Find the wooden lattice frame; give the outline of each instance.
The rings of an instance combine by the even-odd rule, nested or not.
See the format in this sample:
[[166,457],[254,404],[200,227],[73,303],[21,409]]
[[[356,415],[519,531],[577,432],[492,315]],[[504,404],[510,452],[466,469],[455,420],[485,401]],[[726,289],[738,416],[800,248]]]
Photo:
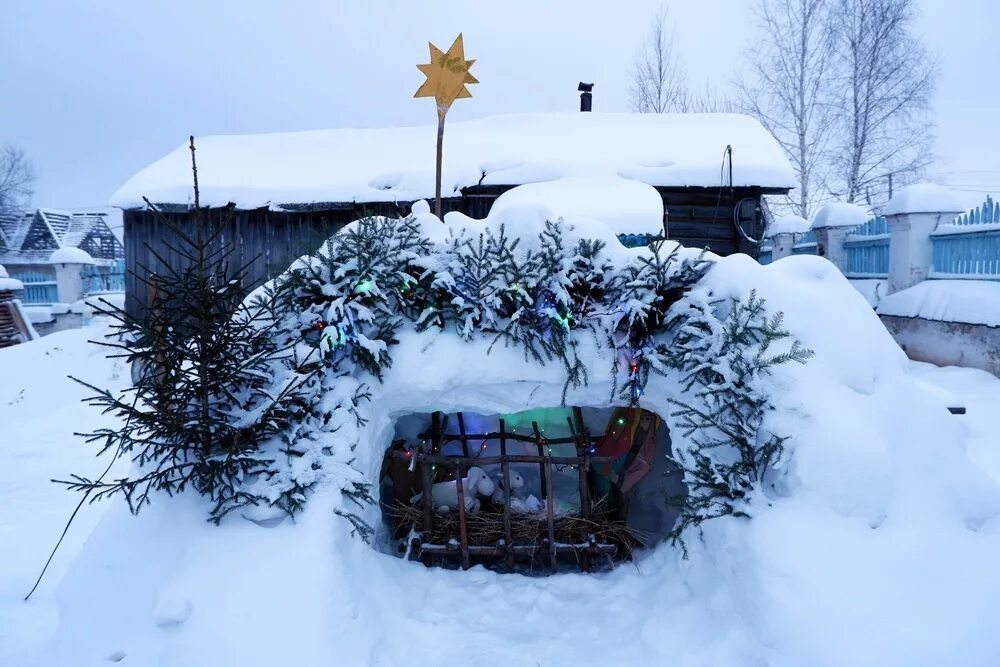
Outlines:
[[[428,564],[436,557],[459,558],[463,569],[469,569],[471,556],[501,559],[511,568],[516,558],[531,557],[547,553],[549,566],[555,571],[558,553],[572,552],[577,555],[581,570],[589,571],[591,557],[603,556],[610,561],[617,551],[617,545],[599,542],[590,531],[582,528],[578,542],[566,543],[556,541],[552,480],[552,465],[573,465],[579,472],[579,486],[581,514],[585,524],[590,522],[593,507],[588,479],[591,463],[612,462],[616,457],[594,455],[596,445],[604,436],[592,436],[583,421],[581,408],[573,407],[574,419],[567,417],[571,436],[566,438],[546,438],[542,436],[537,422],[532,422],[533,433],[530,437],[506,431],[504,419],[500,419],[498,432],[479,434],[466,433],[463,413],[458,413],[459,434],[444,434],[439,412],[433,413],[430,432],[419,435],[423,443],[413,452],[394,451],[393,457],[408,459],[419,473],[423,490],[421,505],[422,515],[421,530],[413,533],[410,544],[412,553]],[[463,483],[464,475],[471,466],[501,465],[504,492],[503,513],[504,539],[493,546],[469,545]],[[539,465],[542,498],[546,500],[546,517],[547,535],[540,544],[515,544],[511,535],[510,463],[535,463]],[[432,469],[435,465],[456,468],[457,511],[459,526],[459,542],[442,544],[426,541],[433,531],[435,514],[429,490],[433,483]],[[497,440],[500,447],[500,456],[474,457],[469,455],[469,440],[476,441]],[[538,455],[511,455],[507,453],[507,441],[524,442],[538,446]],[[556,457],[545,454],[546,447],[559,444],[574,444],[577,455]],[[444,444],[459,440],[463,449],[463,456],[445,456],[438,453]]]

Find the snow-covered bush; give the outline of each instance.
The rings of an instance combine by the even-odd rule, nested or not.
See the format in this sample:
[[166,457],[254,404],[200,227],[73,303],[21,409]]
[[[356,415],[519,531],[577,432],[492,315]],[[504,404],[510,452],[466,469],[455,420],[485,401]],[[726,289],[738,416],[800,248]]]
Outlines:
[[[421,224],[441,225],[435,217],[427,220],[374,218],[359,220],[328,241],[315,256],[301,258],[267,290],[275,298],[282,345],[295,346],[299,357],[321,359],[324,370],[308,384],[316,406],[321,395],[342,382],[380,381],[393,361],[392,350],[406,330],[487,342],[491,351],[497,344],[522,350],[527,364],[560,363],[566,372],[563,392],[589,382],[579,351],[582,340],[589,337],[613,363],[611,402],[638,406],[651,372],[674,376],[688,399],[675,401],[677,423],[689,438],[690,446],[678,449],[677,461],[686,472],[692,494],[677,499],[682,517],[673,536],[679,540],[684,528],[726,514],[746,516],[746,503],[782,450],[783,437],[760,432],[763,415],[771,406],[757,379],[775,364],[805,360],[809,354],[796,343],[770,354],[771,345],[789,335],[780,328],[781,315],[767,316],[762,299],[717,303],[698,284],[712,264],[704,255],[661,241],[635,251],[608,248],[606,239],[583,237],[573,226],[549,219],[531,235],[513,236],[503,222],[480,227],[449,225],[444,235]],[[319,408],[290,442],[314,441],[313,453],[344,439],[336,409]],[[299,498],[315,482],[324,457],[300,452],[312,465],[302,477],[275,474],[268,482],[294,485],[293,498]],[[357,502],[361,480],[344,489]],[[370,532],[355,514],[348,512],[361,534]],[[287,487],[270,495],[288,497]]]
[[273,507],[293,515],[303,507],[310,490],[322,481],[339,488],[348,502],[336,508],[366,540],[374,530],[362,517],[373,483],[353,464],[373,385],[382,381],[402,336],[419,334],[450,337],[521,350],[526,364],[556,364],[564,370],[563,402],[569,389],[586,385],[592,360],[581,358],[581,346],[612,362],[609,403],[638,406],[651,372],[671,377],[682,390],[667,401],[686,440],[675,452],[691,493],[676,499],[682,515],[673,536],[679,541],[685,528],[721,515],[745,515],[750,495],[782,453],[783,437],[762,432],[761,423],[770,403],[758,380],[773,365],[808,357],[797,343],[771,354],[771,344],[786,337],[779,315],[767,316],[761,298],[717,303],[699,283],[713,263],[704,255],[661,240],[646,248],[626,250],[610,234],[589,236],[560,220],[546,220],[538,228],[512,222],[522,233],[513,235],[504,223],[437,227],[442,222],[430,215],[397,219],[377,217],[358,220],[331,238],[315,254],[298,259],[286,273],[238,303],[239,275],[226,274],[225,252],[207,252],[208,242],[190,248],[190,268],[160,280],[157,300],[148,317],[137,319],[115,309],[123,353],[148,369],[128,396],[100,392],[92,402],[119,415],[124,428],[87,434],[117,456],[129,455],[139,464],[132,477],[111,481],[77,478],[68,485],[97,497],[122,493],[135,512],[149,500],[151,491],[181,492],[189,485],[215,502],[209,516],[216,521],[234,509],[248,505]]

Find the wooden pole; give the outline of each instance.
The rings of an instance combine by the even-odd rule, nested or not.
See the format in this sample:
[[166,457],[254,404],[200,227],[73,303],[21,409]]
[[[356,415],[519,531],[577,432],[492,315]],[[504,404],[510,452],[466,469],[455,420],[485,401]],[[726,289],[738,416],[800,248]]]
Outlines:
[[[567,422],[576,442],[577,455],[581,458],[579,465],[579,493],[581,517],[589,519],[590,508],[587,472],[589,468],[589,458],[586,450],[587,444],[583,441],[582,434],[578,431],[571,418],[567,416]],[[584,550],[580,556],[580,567],[582,571],[589,571],[589,554]],[[581,530],[583,543],[590,543],[586,528]],[[577,418],[577,423],[582,425],[582,418],[574,407],[574,414]]]
[[465,505],[464,504],[465,499],[463,479],[464,474],[462,461],[459,461],[457,467],[456,485],[457,497],[457,509],[459,521],[460,537],[460,544],[462,552],[462,568],[466,570],[470,567]]
[[467,458],[471,455],[469,453],[468,440],[466,436],[464,418],[464,414],[460,411],[457,415],[460,433],[460,438],[463,450],[463,456]]
[[499,419],[499,424],[500,446],[502,477],[504,488],[504,503],[503,514],[505,546],[507,555],[506,559],[508,566],[513,567],[512,532],[510,518],[510,484],[509,463],[507,458],[505,428],[505,423],[503,419]]
[[[547,470],[546,466],[544,462],[539,462],[540,482],[540,495],[543,500],[548,497]],[[532,427],[537,445],[538,455],[545,456],[544,447],[544,441],[540,433],[539,427],[536,421],[532,421]]]
[[436,151],[435,207],[435,215],[443,220],[441,189],[442,191],[442,172],[443,150],[443,143],[445,116],[448,108],[439,106],[438,113],[438,121]]
[[551,462],[547,461],[543,466],[545,486],[547,513],[547,524],[550,553],[550,564],[553,571],[555,571],[557,564],[557,549],[555,540],[554,521],[554,498],[552,488],[552,479]]
[[[426,449],[426,445],[421,445],[418,451],[416,464],[420,469],[420,473],[422,484],[422,499],[423,521],[421,541],[426,542],[430,541],[433,528],[433,513],[431,491],[433,482],[431,473],[430,462],[425,459]],[[430,555],[421,553],[424,555],[422,559],[425,565],[430,565]]]

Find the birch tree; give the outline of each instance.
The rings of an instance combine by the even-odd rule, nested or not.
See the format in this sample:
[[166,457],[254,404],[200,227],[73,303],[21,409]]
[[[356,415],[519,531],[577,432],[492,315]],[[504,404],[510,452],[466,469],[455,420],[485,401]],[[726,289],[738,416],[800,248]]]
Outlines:
[[832,70],[833,43],[828,12],[829,0],[760,0],[756,10],[759,23],[759,36],[746,55],[753,81],[739,80],[737,85],[744,108],[759,120],[781,145],[796,172],[799,187],[790,194],[790,203],[796,214],[808,218],[812,208],[824,194],[821,185],[826,180],[827,152],[836,118],[829,96],[835,79]]
[[629,100],[633,111],[644,113],[663,113],[683,110],[686,102],[686,75],[675,50],[673,32],[668,28],[667,13],[665,7],[655,15],[633,64],[632,81],[629,93]]
[[32,194],[35,177],[33,167],[21,149],[13,146],[0,147],[0,213],[11,213],[18,212],[29,205]]
[[834,152],[836,191],[848,201],[863,199],[882,201],[886,198],[889,180],[895,174],[898,184],[913,180],[931,160],[932,128],[928,114],[938,68],[914,33],[915,8],[913,0],[833,0],[831,19],[834,41],[834,54],[838,71],[837,106],[838,134]]

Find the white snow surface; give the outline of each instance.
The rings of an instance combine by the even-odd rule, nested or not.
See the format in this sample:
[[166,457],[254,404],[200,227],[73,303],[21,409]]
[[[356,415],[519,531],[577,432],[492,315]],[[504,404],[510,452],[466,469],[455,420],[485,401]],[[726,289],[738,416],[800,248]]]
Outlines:
[[[350,525],[333,512],[344,504],[336,479],[325,479],[296,521],[232,515],[217,527],[205,522],[207,501],[190,494],[158,498],[136,518],[122,502],[86,507],[38,595],[28,604],[21,602],[75,499],[45,481],[74,471],[94,475],[102,466],[70,432],[108,422],[76,401],[82,392],[63,377],[69,371],[115,389],[123,385],[123,369],[84,342],[94,331],[68,331],[0,352],[0,421],[6,425],[0,451],[0,534],[13,545],[0,569],[0,664],[53,667],[122,664],[169,667],[293,664],[547,666],[663,664],[737,666],[993,666],[1000,662],[1000,584],[994,556],[1000,549],[1000,485],[970,457],[974,429],[947,411],[945,401],[916,382],[910,365],[865,300],[832,265],[821,258],[797,255],[767,266],[739,254],[719,260],[704,281],[717,296],[745,296],[752,288],[785,316],[785,326],[816,354],[806,365],[780,366],[769,380],[776,410],[767,416],[767,429],[790,437],[783,479],[751,508],[753,519],[719,519],[706,524],[703,540],[691,535],[689,561],[666,543],[605,575],[566,574],[543,578],[497,574],[477,567],[467,572],[430,569],[379,552],[350,535]],[[374,480],[397,415],[434,409],[503,413],[559,403],[563,374],[558,366],[527,363],[520,351],[426,332],[402,336],[383,384],[374,386],[354,465]],[[583,350],[592,383],[567,397],[570,404],[599,406],[609,402],[608,361],[597,349]],[[672,421],[662,397],[677,389],[657,375],[643,393],[643,405]],[[997,449],[996,420],[976,423],[993,431],[976,446]],[[1000,381],[981,376],[982,396],[1000,396]],[[987,405],[969,400],[970,412]],[[595,627],[581,632],[580,618]]]
[[[721,114],[524,113],[447,123],[444,140],[443,192],[446,197],[475,184],[517,185],[574,176],[621,177],[652,185],[719,187],[720,169],[727,144],[733,146],[733,184],[792,188],[795,178],[781,147],[756,120],[744,115]],[[376,129],[337,129],[290,133],[201,137],[196,139],[201,203],[214,207],[231,203],[247,208],[294,203],[410,201],[434,196],[435,125]],[[144,196],[157,203],[189,203],[192,197],[190,153],[186,144],[136,174],[113,195],[111,205],[124,208],[142,207]]]
[[810,229],[810,222],[801,216],[793,215],[777,217],[770,225],[767,230],[767,237],[772,238],[780,234],[802,234],[807,233]]
[[550,181],[521,185],[502,194],[491,207],[490,214],[502,213],[512,206],[518,207],[535,205],[545,207],[551,215],[550,219],[563,218],[569,220],[588,218],[599,220],[608,225],[615,234],[659,234],[663,232],[663,201],[658,192],[650,185],[637,181],[614,176],[573,176]]
[[5,277],[0,277],[0,291],[19,291],[23,290],[23,284],[21,280]]
[[901,188],[890,200],[886,205],[883,211],[883,215],[892,215],[922,213],[959,213],[966,210],[962,197],[954,191],[946,187],[932,183],[919,183]]
[[57,249],[49,256],[49,264],[93,264],[94,260],[89,253],[82,249],[76,247],[68,246]]
[[9,276],[8,272],[2,264],[0,264],[0,279],[4,278],[8,278]]
[[995,327],[1000,326],[1000,282],[981,280],[925,280],[917,285],[883,297],[878,305],[878,313],[884,315],[981,325]]
[[855,227],[865,223],[873,217],[870,211],[856,204],[845,202],[832,202],[821,207],[813,217],[811,223],[811,229],[843,227]]

